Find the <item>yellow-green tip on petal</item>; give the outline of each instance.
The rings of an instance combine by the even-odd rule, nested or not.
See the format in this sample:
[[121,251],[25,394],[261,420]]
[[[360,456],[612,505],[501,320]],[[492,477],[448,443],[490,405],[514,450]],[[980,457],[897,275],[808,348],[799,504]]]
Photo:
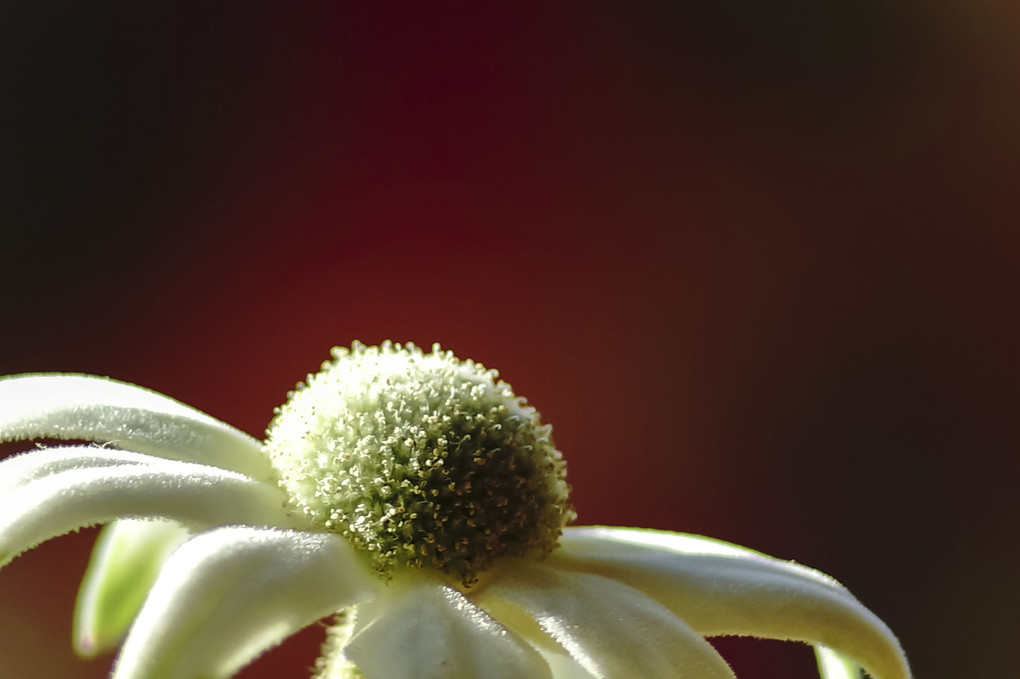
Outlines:
[[81,656],[90,657],[111,649],[120,643],[141,607],[167,557],[190,533],[182,526],[172,521],[123,519],[110,524],[103,529],[95,546],[79,592],[75,608],[73,631],[74,648]]
[[861,668],[857,663],[850,659],[825,646],[817,645],[814,648],[819,671],[820,679],[861,679]]

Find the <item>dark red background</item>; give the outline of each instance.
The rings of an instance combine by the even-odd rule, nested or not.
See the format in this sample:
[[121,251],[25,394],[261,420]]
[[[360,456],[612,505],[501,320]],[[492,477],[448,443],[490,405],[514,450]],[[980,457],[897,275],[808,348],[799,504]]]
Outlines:
[[[288,389],[327,357],[330,345],[390,339],[443,346],[496,368],[552,422],[569,465],[581,522],[656,527],[708,534],[821,568],[842,580],[898,632],[919,676],[1014,676],[1017,671],[1018,444],[1017,185],[1020,174],[1020,14],[1015,3],[980,0],[906,3],[722,0],[715,2],[518,4],[218,3],[189,11],[150,3],[8,3],[0,11],[3,152],[0,374],[53,369],[104,374],[156,388],[259,436]],[[21,557],[0,573],[0,656],[12,677],[105,676],[109,658],[82,664],[69,651],[70,608],[94,533],[84,530]],[[765,642],[723,643],[741,679],[814,676],[807,648]],[[257,662],[242,677],[303,676],[321,632],[313,629]]]

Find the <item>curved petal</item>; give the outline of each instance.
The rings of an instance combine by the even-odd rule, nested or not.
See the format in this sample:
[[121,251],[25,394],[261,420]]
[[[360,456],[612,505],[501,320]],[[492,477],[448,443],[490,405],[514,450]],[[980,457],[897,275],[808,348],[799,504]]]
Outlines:
[[119,644],[131,623],[139,611],[163,564],[172,551],[190,536],[190,531],[176,522],[155,520],[121,519],[105,526],[99,536],[77,597],[72,635],[75,649],[80,655],[90,657],[111,649]]
[[166,458],[198,462],[244,473],[261,480],[274,479],[267,457],[261,453],[261,444],[250,436],[197,410],[156,392],[134,385],[96,376],[67,374],[29,374],[0,378],[0,442],[36,438],[78,439],[110,443],[118,447]]
[[379,585],[346,542],[335,534],[247,527],[226,527],[200,534],[183,544],[171,555],[133,625],[111,679],[187,679],[228,676],[267,649],[303,627],[335,611],[370,598]]
[[[636,677],[671,679],[682,675],[703,679],[734,679],[732,671],[712,646],[669,610],[639,591],[619,582],[598,575],[561,570],[542,563],[521,559],[506,563],[473,598],[502,621],[506,603],[519,608],[537,623],[543,632],[560,644],[580,665],[598,679],[610,679]],[[510,625],[512,613],[506,619]]]
[[342,653],[369,679],[518,679],[551,679],[549,668],[538,652],[475,605],[459,591],[421,572],[414,572],[402,582],[394,581],[379,600],[358,607],[355,631]]
[[79,528],[125,517],[160,517],[176,520],[187,525],[204,526],[224,525],[233,523],[292,527],[293,521],[284,510],[285,496],[279,488],[236,473],[209,466],[153,458],[151,463],[84,467],[33,479],[0,497],[0,567],[20,553],[52,538]]
[[911,675],[904,653],[890,629],[837,582],[823,573],[731,544],[700,537],[660,531],[622,528],[586,527],[565,529],[560,548],[550,556],[550,562],[564,568],[605,575],[644,591],[706,635],[732,634],[801,641],[827,646],[858,661],[878,679],[909,679]]
[[0,461],[0,496],[32,481],[59,473],[81,469],[157,463],[163,459],[134,452],[103,448],[95,446],[64,446],[55,448],[46,448],[20,453]]

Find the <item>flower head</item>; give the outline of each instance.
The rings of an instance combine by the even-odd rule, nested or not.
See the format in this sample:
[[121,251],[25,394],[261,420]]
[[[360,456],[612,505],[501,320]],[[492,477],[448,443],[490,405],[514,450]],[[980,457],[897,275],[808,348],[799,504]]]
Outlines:
[[573,517],[562,457],[552,444],[550,427],[540,424],[538,413],[482,366],[437,349],[428,355],[412,345],[403,347],[384,342],[380,348],[355,344],[352,350],[334,349],[334,359],[291,394],[269,427],[264,447],[296,512],[308,518],[315,527],[343,535],[356,549],[369,553],[377,570],[390,575],[396,566],[431,567],[462,579],[467,585],[501,556],[542,556],[553,549],[565,523]]
[[634,528],[564,527],[573,517],[563,461],[538,413],[489,370],[444,351],[387,344],[339,350],[279,408],[263,443],[174,400],[133,385],[82,375],[26,375],[0,379],[0,441],[41,437],[100,442],[104,447],[76,445],[31,451],[0,462],[0,566],[40,542],[83,526],[107,522],[88,568],[76,611],[76,644],[83,653],[96,653],[124,641],[113,679],[225,677],[306,624],[333,614],[335,620],[316,670],[319,678],[573,678],[650,677],[733,678],[733,673],[704,637],[732,633],[815,643],[823,678],[850,679],[861,665],[879,679],[910,679],[902,649],[888,628],[835,581],[813,570],[709,538]]

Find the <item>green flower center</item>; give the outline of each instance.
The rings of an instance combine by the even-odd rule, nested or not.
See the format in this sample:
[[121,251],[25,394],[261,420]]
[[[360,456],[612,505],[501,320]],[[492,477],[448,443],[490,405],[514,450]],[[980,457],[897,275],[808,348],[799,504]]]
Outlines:
[[429,355],[412,345],[386,343],[379,347],[335,348],[332,360],[291,393],[269,427],[265,447],[295,510],[307,517],[316,528],[337,532],[369,555],[376,569],[386,577],[397,567],[432,567],[470,584],[499,557],[542,554],[554,549],[563,526],[573,518],[563,459],[552,443],[550,426],[540,424],[539,414],[497,377],[497,373],[470,361],[462,361],[435,346]]

